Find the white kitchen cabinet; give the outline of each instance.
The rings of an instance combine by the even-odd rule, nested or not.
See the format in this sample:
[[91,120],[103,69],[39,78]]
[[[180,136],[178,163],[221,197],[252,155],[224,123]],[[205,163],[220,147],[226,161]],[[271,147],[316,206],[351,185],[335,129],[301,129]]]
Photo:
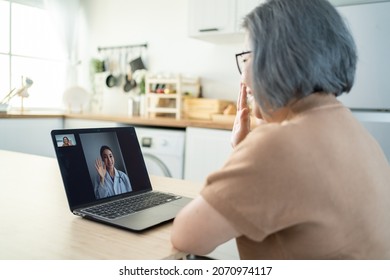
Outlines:
[[230,35],[239,34],[243,32],[241,28],[242,20],[246,14],[247,14],[254,8],[266,0],[189,0],[189,36],[202,38],[203,37],[209,37],[221,35]]
[[[231,131],[225,130],[212,129],[188,127],[186,131],[185,169],[184,179],[203,183],[211,172],[216,171],[222,167],[232,151],[232,148],[230,142]],[[235,260],[239,259],[239,256],[235,240],[231,240],[219,246],[207,256],[214,259]]]
[[[243,30],[241,27],[243,18],[256,7],[260,4],[265,2],[267,0],[189,0],[189,36],[204,39],[208,39],[212,38],[216,39],[222,35],[235,35],[242,34]],[[390,0],[329,0],[335,6],[340,6],[364,4],[379,2],[387,2]]]
[[220,34],[226,34],[233,33],[235,28],[235,8],[236,0],[189,0],[189,30],[190,36],[197,37],[213,35]]
[[33,154],[51,157],[55,157],[55,154],[50,133],[52,129],[61,129],[63,126],[63,118],[57,117],[53,118],[37,118],[27,119],[23,118],[19,119],[8,118],[0,119],[0,129],[1,133],[0,142],[0,149]]
[[203,183],[208,175],[212,172],[221,168],[231,153],[232,149],[230,142],[231,131],[225,130],[212,129],[188,127],[186,131],[185,165],[184,178],[187,180]]

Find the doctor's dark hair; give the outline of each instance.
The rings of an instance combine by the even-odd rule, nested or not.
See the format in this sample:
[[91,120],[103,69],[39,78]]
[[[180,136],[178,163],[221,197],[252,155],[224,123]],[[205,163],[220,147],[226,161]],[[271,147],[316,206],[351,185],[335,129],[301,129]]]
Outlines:
[[338,96],[345,92],[349,92],[353,85],[354,81],[357,60],[356,47],[352,36],[342,18],[334,7],[326,0],[269,0],[256,8],[244,18],[243,26],[248,32],[250,45],[252,53],[253,91],[256,101],[261,105],[265,102],[273,108],[278,108],[286,105],[294,98],[302,98],[318,91]]
[[109,146],[105,145],[101,146],[100,150],[100,154],[101,158],[103,158],[103,154],[104,150],[108,149],[109,151],[110,149],[111,153],[113,153],[111,148]]

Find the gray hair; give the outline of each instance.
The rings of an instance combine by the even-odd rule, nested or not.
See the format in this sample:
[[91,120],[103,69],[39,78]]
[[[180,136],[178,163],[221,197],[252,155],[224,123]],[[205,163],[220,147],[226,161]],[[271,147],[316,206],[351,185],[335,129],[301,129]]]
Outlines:
[[253,89],[256,101],[260,104],[264,102],[275,108],[283,107],[290,101],[295,98],[299,99],[319,91],[338,96],[345,92],[349,92],[353,85],[355,74],[357,57],[355,43],[344,21],[335,8],[326,0],[269,0],[256,8],[244,18],[243,26],[248,32],[252,50],[253,64]]

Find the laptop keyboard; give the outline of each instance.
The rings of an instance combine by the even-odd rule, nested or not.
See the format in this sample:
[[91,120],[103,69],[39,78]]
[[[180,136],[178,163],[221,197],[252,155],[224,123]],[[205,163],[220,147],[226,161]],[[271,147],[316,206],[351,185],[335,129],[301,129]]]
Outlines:
[[156,192],[154,191],[110,202],[103,204],[90,207],[82,210],[84,212],[110,219],[114,219],[119,218],[138,211],[149,208],[169,202],[180,198],[182,197],[166,193]]

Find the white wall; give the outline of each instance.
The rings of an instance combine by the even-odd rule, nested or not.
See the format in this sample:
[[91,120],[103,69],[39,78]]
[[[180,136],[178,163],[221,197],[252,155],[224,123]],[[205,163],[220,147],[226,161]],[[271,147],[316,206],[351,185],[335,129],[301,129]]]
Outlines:
[[[148,42],[147,53],[148,57],[147,66],[151,72],[162,72],[177,73],[200,76],[202,80],[204,97],[235,100],[239,89],[240,77],[236,69],[234,53],[242,51],[243,43],[240,39],[235,39],[231,42],[219,43],[212,43],[188,37],[188,4],[186,0],[83,0],[82,4],[85,11],[88,33],[82,41],[87,41],[88,45],[82,56],[84,77],[88,77],[88,66],[90,58],[97,55],[97,47],[126,45]],[[114,113],[125,111],[125,100],[122,93],[116,92],[110,92],[111,102],[116,109]]]
[[337,8],[341,14],[347,21],[357,46],[358,61],[354,85],[350,93],[343,95],[339,98],[346,106],[356,109],[390,109],[390,95],[389,72],[390,58],[389,54],[390,46],[390,2],[385,2],[381,3],[374,3],[362,5],[346,6]]

